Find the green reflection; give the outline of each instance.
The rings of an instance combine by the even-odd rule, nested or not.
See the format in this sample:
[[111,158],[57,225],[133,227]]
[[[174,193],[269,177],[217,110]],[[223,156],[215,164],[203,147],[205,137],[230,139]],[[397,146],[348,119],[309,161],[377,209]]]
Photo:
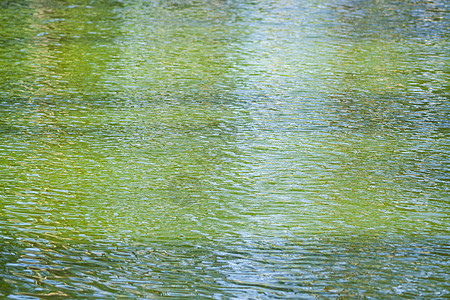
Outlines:
[[404,297],[443,296],[447,290],[445,240],[448,230],[446,194],[447,128],[445,49],[443,6],[439,1],[394,3],[386,1],[30,1],[2,4],[0,108],[0,233],[0,296],[81,297],[219,298]]
[[[8,142],[6,159],[13,167],[4,181],[9,195],[26,200],[18,210],[25,210],[34,205],[38,216],[35,222],[44,223],[55,235],[75,238],[79,235],[112,237],[132,234],[158,236],[208,235],[217,232],[215,226],[209,227],[204,223],[219,217],[232,218],[231,212],[226,212],[226,204],[220,202],[220,190],[244,185],[235,174],[234,165],[225,165],[229,155],[235,156],[236,147],[229,144],[234,140],[229,123],[240,116],[232,109],[233,100],[230,94],[233,66],[236,62],[226,47],[238,40],[227,20],[228,16],[210,3],[210,9],[193,16],[191,11],[137,3],[126,6],[100,3],[94,7],[87,4],[52,6],[34,1],[30,5],[36,12],[30,32],[36,35],[28,51],[31,67],[25,70],[34,81],[30,85],[28,94],[16,91],[14,97],[21,96],[28,99],[18,111],[9,105],[4,105],[5,125]],[[51,216],[40,216],[47,210],[53,211]],[[126,17],[134,22],[121,22]],[[197,213],[202,210],[209,211],[202,215]],[[25,151],[15,151],[19,147]],[[27,217],[21,214],[19,219]]]

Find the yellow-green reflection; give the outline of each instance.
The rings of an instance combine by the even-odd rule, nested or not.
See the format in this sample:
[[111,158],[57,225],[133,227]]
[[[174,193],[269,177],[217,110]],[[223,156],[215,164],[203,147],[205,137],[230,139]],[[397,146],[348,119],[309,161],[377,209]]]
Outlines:
[[48,297],[89,298],[133,297],[156,298],[328,298],[347,297],[400,298],[441,297],[447,292],[445,240],[448,231],[446,193],[447,128],[445,50],[447,21],[442,17],[446,7],[440,1],[392,3],[388,1],[278,1],[26,1],[2,4],[0,64],[2,68],[0,87],[0,186],[1,192],[0,296],[5,297]]

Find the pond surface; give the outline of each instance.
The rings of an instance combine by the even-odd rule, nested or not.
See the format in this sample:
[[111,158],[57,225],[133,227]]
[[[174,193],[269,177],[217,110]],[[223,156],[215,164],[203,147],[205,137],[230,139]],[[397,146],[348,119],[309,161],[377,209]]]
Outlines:
[[8,299],[74,298],[213,299],[448,298],[450,288],[449,205],[449,4],[446,0],[408,1],[368,0],[240,0],[122,0],[21,0],[0,2],[0,297]]

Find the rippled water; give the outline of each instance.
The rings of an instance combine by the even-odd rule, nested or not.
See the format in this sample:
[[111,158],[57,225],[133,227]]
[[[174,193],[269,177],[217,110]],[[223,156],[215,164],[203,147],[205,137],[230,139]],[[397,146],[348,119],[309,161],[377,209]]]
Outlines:
[[296,1],[292,0],[253,1],[223,0],[116,1],[96,0],[25,0],[0,2],[0,297],[14,299],[63,298],[206,298],[213,299],[364,298],[441,298],[449,296],[449,209],[448,200],[449,125],[448,84],[449,6],[447,1],[327,0]]

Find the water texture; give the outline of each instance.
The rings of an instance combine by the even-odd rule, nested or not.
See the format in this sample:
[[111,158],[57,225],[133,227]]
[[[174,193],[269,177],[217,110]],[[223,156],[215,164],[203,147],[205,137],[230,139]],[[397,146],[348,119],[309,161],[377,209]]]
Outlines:
[[354,299],[441,299],[450,296],[449,195],[449,2],[442,0],[417,1],[357,0],[207,0],[76,0],[21,0],[0,2],[0,298],[11,299],[134,299]]

